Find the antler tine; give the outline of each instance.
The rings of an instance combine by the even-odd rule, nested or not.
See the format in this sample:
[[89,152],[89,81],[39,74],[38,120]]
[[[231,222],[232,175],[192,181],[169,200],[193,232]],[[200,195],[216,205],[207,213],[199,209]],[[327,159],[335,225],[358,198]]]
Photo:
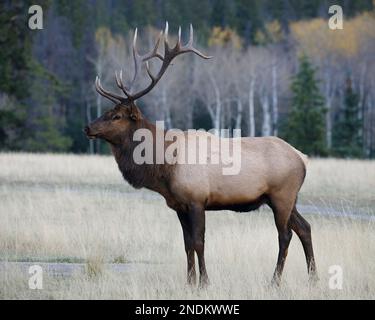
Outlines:
[[166,23],[164,33],[164,40],[165,50],[166,52],[169,51],[168,35],[169,27],[168,21],[166,21]]
[[125,100],[125,98],[114,93],[112,93],[106,90],[102,87],[100,81],[100,79],[97,75],[95,82],[96,91],[101,95],[105,97],[110,100],[116,104]]
[[148,53],[144,55],[140,56],[142,58],[142,62],[146,62],[146,61],[151,59],[155,57],[161,60],[162,61],[164,60],[162,56],[158,53],[158,50],[161,38],[163,34],[162,30],[159,34],[158,38],[153,49],[153,50]]
[[210,59],[213,57],[211,56],[207,56],[200,52],[200,51],[193,47],[193,27],[191,23],[190,25],[189,40],[187,44],[181,48],[181,53],[190,52],[192,52],[205,59]]
[[[122,82],[121,84],[119,77],[118,79],[117,71],[115,71],[115,80],[117,85],[121,90],[122,88]],[[120,76],[122,73],[122,69],[120,72]]]
[[140,66],[139,59],[139,55],[137,51],[136,45],[137,37],[137,29],[136,27],[134,34],[132,49],[133,53],[134,67],[135,68],[133,78],[130,85],[129,86],[129,91],[135,82]]
[[116,94],[110,92],[104,89],[101,84],[100,79],[97,75],[95,83],[96,89],[98,93],[112,101],[112,102],[117,103],[120,101],[122,101],[124,98]]
[[181,26],[179,26],[178,33],[178,39],[176,44],[175,49],[179,50],[181,46]]
[[146,62],[151,59],[155,57],[161,60],[162,61],[164,60],[162,56],[158,53],[158,50],[161,38],[163,33],[161,31],[153,49],[149,52],[143,55],[140,55],[137,50],[136,44],[137,38],[137,29],[135,29],[134,37],[133,42],[133,56],[135,68],[134,75],[128,90],[126,89],[121,88],[127,96],[129,98],[131,98],[131,94],[129,92],[133,86],[135,82],[140,69],[143,62]]
[[137,54],[136,50],[137,34],[138,33],[137,28],[135,28],[133,40],[133,44],[132,49],[133,47],[133,55],[136,55]]
[[117,72],[116,70],[115,73],[115,77],[117,86],[122,90],[127,97],[128,98],[130,98],[130,94],[129,94],[127,89],[123,83],[122,74],[122,70],[120,70],[120,74],[118,77]]
[[192,24],[190,24],[189,29],[189,40],[187,44],[187,46],[192,46],[193,44],[193,28]]
[[152,74],[149,67],[149,63],[150,62],[146,61],[146,70],[148,74],[151,79],[152,83],[156,82],[157,80]]

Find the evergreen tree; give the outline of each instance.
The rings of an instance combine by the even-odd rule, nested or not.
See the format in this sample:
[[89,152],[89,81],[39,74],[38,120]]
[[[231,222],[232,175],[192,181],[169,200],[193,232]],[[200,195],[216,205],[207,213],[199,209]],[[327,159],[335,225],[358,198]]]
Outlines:
[[26,134],[25,121],[25,116],[26,102],[29,95],[29,79],[28,75],[30,71],[29,61],[31,57],[31,42],[30,33],[27,32],[26,21],[27,16],[24,14],[31,2],[29,1],[2,1],[0,4],[0,67],[0,149],[20,149],[22,146],[22,138]]
[[333,144],[333,151],[334,155],[342,157],[362,157],[362,138],[360,132],[361,124],[362,126],[361,120],[358,116],[359,112],[359,95],[353,91],[350,78],[348,78],[346,83],[344,105],[339,115],[339,117],[334,127]]
[[63,152],[68,151],[72,143],[71,138],[66,135],[63,129],[64,127],[65,118],[61,115],[57,106],[63,86],[55,75],[48,71],[36,61],[31,61],[33,70],[30,93],[29,105],[33,106],[33,112],[28,113],[27,125],[31,134],[24,139],[23,148],[28,151],[37,152],[46,152],[50,151],[57,152]]
[[315,70],[306,56],[301,56],[299,70],[292,82],[291,89],[293,95],[291,109],[287,122],[284,128],[284,136],[286,140],[301,151],[310,155],[326,155],[325,132],[325,115],[324,100],[319,91],[318,82],[315,77]]

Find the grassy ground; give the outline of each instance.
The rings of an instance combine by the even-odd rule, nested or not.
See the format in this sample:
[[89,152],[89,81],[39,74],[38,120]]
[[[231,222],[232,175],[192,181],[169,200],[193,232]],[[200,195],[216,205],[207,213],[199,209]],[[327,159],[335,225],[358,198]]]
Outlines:
[[[308,286],[303,250],[296,236],[292,239],[281,288],[274,288],[269,285],[277,257],[277,236],[271,211],[264,208],[258,212],[245,214],[226,212],[211,212],[207,214],[206,261],[211,284],[207,289],[199,290],[185,286],[185,259],[181,228],[175,213],[168,209],[162,199],[147,191],[135,191],[124,182],[112,157],[56,155],[0,154],[0,258],[3,262],[0,271],[0,298],[101,299],[105,298],[124,299],[160,298],[261,299],[265,298],[286,299],[312,298],[316,299],[375,298],[375,244],[374,222],[341,218],[330,218],[305,214],[313,229],[313,237],[320,280],[316,286]],[[300,196],[300,203],[334,208],[343,212],[374,214],[375,162],[313,159],[310,163],[306,180]],[[43,290],[29,290],[28,285],[29,274],[23,269],[5,261],[82,263],[86,265],[85,271],[68,276],[44,275]],[[327,271],[331,265],[340,265],[343,270],[343,290],[331,290],[328,285],[330,275]],[[109,267],[108,263],[136,265],[130,271],[118,272]]]

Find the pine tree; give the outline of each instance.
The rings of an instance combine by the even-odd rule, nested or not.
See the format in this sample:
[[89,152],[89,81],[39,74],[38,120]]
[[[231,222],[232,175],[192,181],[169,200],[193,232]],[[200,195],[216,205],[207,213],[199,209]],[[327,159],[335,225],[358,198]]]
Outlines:
[[25,125],[25,118],[26,102],[29,95],[29,86],[30,84],[28,75],[30,72],[29,61],[31,57],[31,38],[26,25],[27,15],[24,14],[32,1],[2,1],[0,4],[0,67],[0,150],[19,149],[22,147],[22,141],[25,135],[27,135]]
[[315,77],[315,70],[306,56],[301,56],[300,61],[299,70],[297,74],[293,79],[291,89],[293,97],[292,98],[291,110],[284,129],[284,138],[295,147],[310,155],[326,155],[325,132],[325,113],[324,100],[319,91],[318,82]]
[[362,157],[362,138],[360,133],[361,121],[358,116],[359,112],[359,95],[353,91],[350,78],[348,78],[346,82],[344,105],[339,115],[339,117],[334,127],[333,142],[333,154],[342,157]]

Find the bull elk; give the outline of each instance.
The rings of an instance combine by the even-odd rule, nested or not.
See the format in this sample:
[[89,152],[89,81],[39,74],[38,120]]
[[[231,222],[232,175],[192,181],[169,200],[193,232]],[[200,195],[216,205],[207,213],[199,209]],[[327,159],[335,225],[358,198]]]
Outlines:
[[[115,73],[116,84],[125,96],[109,92],[103,88],[97,76],[95,84],[97,92],[114,103],[115,107],[105,113],[83,129],[89,139],[100,138],[108,142],[124,179],[136,188],[146,188],[159,193],[164,197],[168,206],[175,210],[182,227],[185,249],[187,257],[187,282],[192,285],[196,282],[195,261],[195,253],[197,254],[200,274],[199,285],[208,284],[204,253],[205,231],[205,210],[228,210],[245,212],[257,209],[265,203],[272,209],[278,234],[279,250],[276,267],[273,277],[273,283],[279,285],[293,230],[298,236],[303,246],[307,264],[307,269],[311,279],[317,279],[312,243],[310,225],[299,213],[296,207],[297,195],[304,181],[306,170],[307,157],[284,141],[276,137],[254,137],[238,138],[241,145],[241,163],[239,175],[223,175],[220,165],[202,164],[204,165],[176,164],[136,164],[132,156],[137,144],[132,137],[138,129],[148,129],[155,135],[159,129],[144,117],[134,101],[149,93],[160,80],[174,58],[179,55],[191,52],[205,59],[210,58],[193,47],[193,29],[190,24],[190,36],[187,45],[181,45],[181,28],[179,28],[177,44],[171,49],[168,40],[168,22],[165,31],[161,33],[152,51],[143,55],[139,54],[136,48],[137,32],[136,28],[132,47],[135,67],[134,76],[129,86],[125,86],[121,73]],[[144,63],[151,82],[146,88],[134,94],[131,89]],[[161,61],[161,67],[155,76],[149,68],[149,61],[155,58]],[[157,51],[162,37],[164,41],[164,57]],[[185,140],[188,134],[181,134],[178,139]],[[224,139],[212,135],[211,139]],[[153,143],[155,148],[156,141],[154,138]]]

